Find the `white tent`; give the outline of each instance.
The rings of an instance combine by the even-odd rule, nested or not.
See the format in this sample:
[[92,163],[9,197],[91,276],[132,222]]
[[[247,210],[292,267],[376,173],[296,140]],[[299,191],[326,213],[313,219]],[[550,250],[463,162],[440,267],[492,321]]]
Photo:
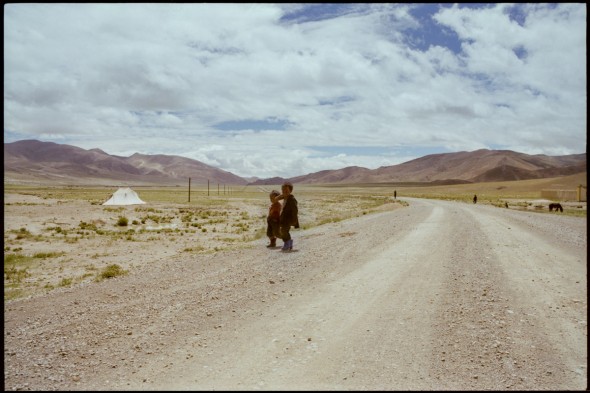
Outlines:
[[136,192],[129,188],[119,188],[112,196],[110,199],[103,203],[103,205],[127,205],[142,204],[147,203],[141,200]]

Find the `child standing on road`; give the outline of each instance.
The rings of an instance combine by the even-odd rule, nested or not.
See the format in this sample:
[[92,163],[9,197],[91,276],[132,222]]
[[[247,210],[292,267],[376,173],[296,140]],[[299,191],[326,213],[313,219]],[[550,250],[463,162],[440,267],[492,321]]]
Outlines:
[[267,219],[267,231],[266,233],[270,241],[270,243],[265,247],[276,247],[276,240],[280,234],[280,230],[279,223],[282,205],[277,198],[280,194],[277,190],[272,190],[269,196],[271,203],[268,214]]
[[293,226],[299,228],[297,199],[292,195],[293,186],[291,182],[286,182],[281,186],[282,194],[276,198],[285,200],[283,206],[280,216],[280,236],[284,243],[281,251],[288,251],[292,250],[293,244],[293,240],[290,234],[290,227]]

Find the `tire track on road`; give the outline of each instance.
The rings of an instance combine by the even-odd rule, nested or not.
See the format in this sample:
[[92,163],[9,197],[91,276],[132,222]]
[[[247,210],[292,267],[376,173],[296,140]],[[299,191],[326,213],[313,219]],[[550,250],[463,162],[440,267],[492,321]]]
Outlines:
[[[577,272],[551,265],[555,260],[547,255],[559,255],[570,265],[580,266],[575,256],[563,249],[549,246],[527,229],[519,227],[502,215],[503,211],[486,207],[453,204],[458,219],[453,239],[456,251],[453,256],[447,289],[440,309],[438,329],[441,333],[441,339],[436,345],[439,362],[435,370],[440,376],[443,389],[536,389],[540,386],[551,389],[584,388],[587,383],[563,366],[566,351],[575,349],[566,341],[556,342],[553,332],[557,324],[568,323],[566,319],[552,320],[550,315],[544,312],[535,317],[531,311],[540,308],[538,302],[554,302],[556,293],[568,287],[571,282],[556,280],[552,289],[538,285],[539,281],[554,280],[557,270],[571,279],[578,276]],[[578,355],[574,356],[577,367],[586,363],[585,335],[569,329],[567,337],[573,337]],[[585,321],[587,316],[578,314]]]
[[[555,217],[526,212],[516,220],[512,216],[488,209],[482,209],[475,215],[493,250],[493,254],[504,274],[503,287],[511,295],[510,302],[513,313],[511,318],[519,328],[514,331],[515,344],[521,351],[521,356],[527,358],[527,365],[521,367],[528,374],[522,377],[532,386],[544,386],[555,389],[585,389],[587,385],[587,267],[587,245],[574,242],[567,235],[567,226],[578,227],[578,218]],[[547,228],[537,224],[546,220],[548,226],[555,218],[564,222],[558,227],[569,241],[548,241]],[[523,222],[524,216],[532,219]]]
[[[391,237],[396,240],[383,246],[379,252],[366,254],[363,259],[354,261],[355,269],[349,270],[350,265],[346,266],[346,274],[325,274],[323,282],[314,284],[314,291],[299,296],[296,303],[279,299],[264,314],[269,317],[251,320],[238,328],[240,336],[250,338],[245,341],[236,336],[227,336],[232,348],[219,348],[216,352],[228,354],[210,362],[206,370],[196,369],[190,372],[192,381],[170,381],[173,387],[184,389],[194,386],[197,379],[199,388],[248,389],[317,389],[410,388],[419,389],[435,387],[427,375],[431,358],[431,342],[435,339],[431,328],[444,271],[443,261],[451,249],[444,244],[437,244],[437,253],[425,246],[438,237],[447,220],[445,210],[432,205],[424,204],[411,209],[416,213],[399,220],[402,224]],[[365,236],[372,236],[371,231],[381,231],[395,215],[383,215],[374,219],[367,219]],[[354,255],[355,243],[349,243],[350,252],[341,249],[338,255]],[[324,263],[327,268],[340,265],[328,258]],[[303,254],[291,254],[292,258],[304,258]],[[315,245],[307,244],[312,248],[320,246],[321,242]],[[341,227],[346,230],[348,223]]]

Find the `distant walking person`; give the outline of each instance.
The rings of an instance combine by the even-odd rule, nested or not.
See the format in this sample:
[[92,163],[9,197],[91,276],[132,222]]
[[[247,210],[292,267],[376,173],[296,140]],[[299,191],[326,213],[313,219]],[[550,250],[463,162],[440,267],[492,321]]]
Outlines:
[[282,207],[280,202],[276,198],[281,194],[276,190],[272,190],[269,196],[271,203],[267,217],[267,230],[266,234],[269,239],[270,243],[265,247],[276,247],[276,240],[280,235],[280,229],[279,224],[281,209]]
[[475,194],[473,198],[473,203],[476,204],[477,202],[477,195]]
[[282,194],[276,198],[278,200],[283,199],[284,201],[282,210],[280,216],[279,224],[280,228],[280,236],[284,243],[281,251],[288,251],[292,250],[293,244],[293,240],[290,234],[290,227],[299,228],[298,213],[298,202],[292,194],[293,186],[291,182],[285,182],[281,188]]

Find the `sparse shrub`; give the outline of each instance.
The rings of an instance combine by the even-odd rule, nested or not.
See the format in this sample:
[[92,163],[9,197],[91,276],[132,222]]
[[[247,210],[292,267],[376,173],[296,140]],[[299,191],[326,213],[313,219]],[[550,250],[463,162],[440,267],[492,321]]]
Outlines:
[[28,272],[27,268],[24,268],[20,269],[13,265],[11,266],[5,266],[4,269],[4,274],[5,280],[10,281],[14,283],[20,283],[23,279],[31,276],[32,275]]
[[32,258],[30,256],[26,256],[21,254],[4,254],[4,276],[5,280],[14,283],[20,283],[24,279],[31,276],[27,266],[31,262]]
[[32,237],[32,234],[25,228],[20,228],[18,232],[17,233],[16,239],[18,239],[18,240]]
[[123,207],[113,208],[108,207],[103,209],[108,212],[120,212],[124,210],[124,208]]
[[[51,227],[46,229],[46,231],[54,231],[55,233],[67,235],[67,231],[63,230],[62,228],[58,226],[59,227]],[[54,236],[55,234],[51,235]]]
[[128,224],[128,219],[126,217],[122,216],[118,217],[117,226],[127,226]]
[[128,271],[124,270],[120,265],[116,264],[111,264],[101,270],[98,276],[98,279],[106,279],[119,276],[124,275],[128,273]]
[[33,255],[33,258],[38,258],[42,259],[51,258],[62,256],[66,254],[65,252],[49,252],[45,253],[41,252],[42,253],[37,253]]
[[201,252],[205,250],[205,247],[201,246],[203,245],[199,245],[197,246],[183,249],[183,252]]
[[81,221],[79,225],[80,228],[84,230],[86,230],[97,231],[97,227],[95,224],[91,223],[87,223],[83,221]]

